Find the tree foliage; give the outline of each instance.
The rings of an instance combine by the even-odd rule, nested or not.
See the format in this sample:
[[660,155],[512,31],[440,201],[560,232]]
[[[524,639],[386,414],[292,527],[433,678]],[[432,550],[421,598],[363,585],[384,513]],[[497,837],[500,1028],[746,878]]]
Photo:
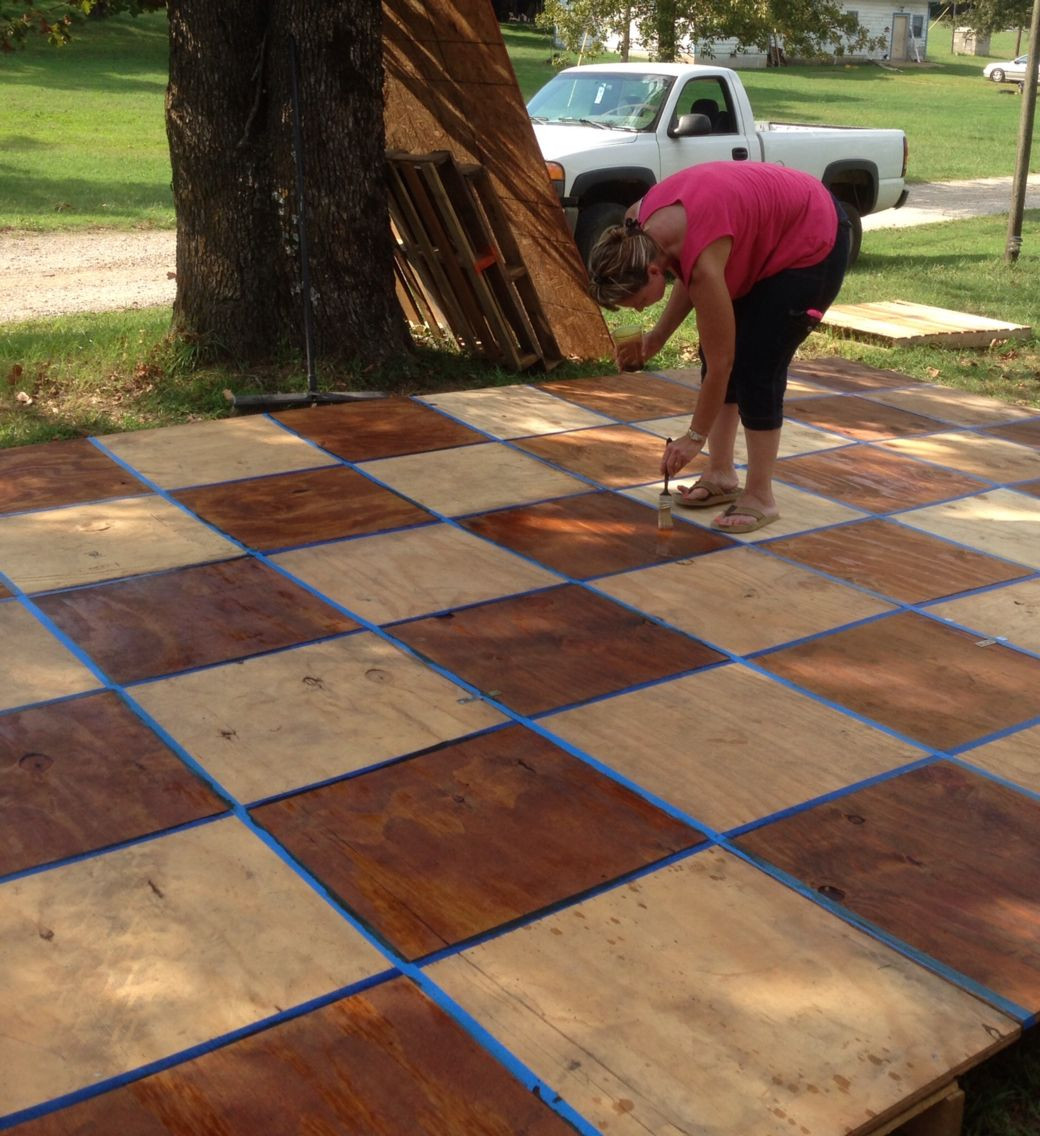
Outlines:
[[[630,23],[635,27],[644,51],[655,61],[672,61],[683,55],[709,56],[721,40],[736,40],[736,50],[758,50],[779,58],[780,48],[787,58],[814,58],[840,56],[875,48],[880,45],[837,0],[570,0],[546,0],[539,22],[542,27],[554,28],[565,49],[573,55],[593,55],[603,50],[604,43],[613,36],[622,37],[622,55],[626,55],[623,38]],[[1009,0],[989,0],[997,4]]]
[[1021,28],[1029,25],[1032,10],[1033,0],[976,0],[966,9],[958,9],[958,26],[967,27],[979,34],[987,34],[1013,28]]
[[56,46],[63,46],[69,43],[76,24],[90,16],[102,16],[125,12],[133,15],[166,8],[166,0],[58,0],[48,3],[39,3],[35,0],[0,0],[0,53],[8,53],[23,45],[28,37],[34,35],[43,36]]

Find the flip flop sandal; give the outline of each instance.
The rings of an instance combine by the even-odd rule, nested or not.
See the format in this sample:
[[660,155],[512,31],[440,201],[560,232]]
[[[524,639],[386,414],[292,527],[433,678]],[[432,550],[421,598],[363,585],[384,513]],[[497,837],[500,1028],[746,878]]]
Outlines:
[[721,514],[722,518],[737,515],[753,517],[753,521],[744,524],[728,525],[717,524],[718,518],[713,521],[710,527],[717,531],[736,534],[744,534],[756,531],[770,524],[779,519],[779,514],[767,515],[753,507],[732,504]]
[[[678,486],[673,496],[674,502],[681,507],[688,508],[705,508],[724,504],[735,501],[742,491],[738,488],[731,490],[726,490],[709,480],[700,479],[694,485],[686,487]],[[702,489],[707,493],[707,497],[691,499],[687,495],[695,489]]]

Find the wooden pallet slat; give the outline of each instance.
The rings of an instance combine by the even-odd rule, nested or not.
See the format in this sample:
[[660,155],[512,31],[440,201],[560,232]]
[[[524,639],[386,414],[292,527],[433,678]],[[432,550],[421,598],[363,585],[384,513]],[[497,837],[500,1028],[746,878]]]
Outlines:
[[1032,332],[1030,327],[997,320],[982,316],[897,300],[896,301],[834,305],[827,311],[824,321],[825,325],[857,338],[863,338],[907,346],[921,344],[986,347],[995,339],[1015,339],[1028,338]]
[[563,359],[504,214],[491,191],[485,171],[478,165],[461,166],[447,150],[428,154],[389,152],[387,159],[391,220],[396,242],[396,282],[402,310],[411,321],[424,323],[435,334],[452,335],[463,349],[477,352],[498,363],[521,371],[540,364],[548,370]]

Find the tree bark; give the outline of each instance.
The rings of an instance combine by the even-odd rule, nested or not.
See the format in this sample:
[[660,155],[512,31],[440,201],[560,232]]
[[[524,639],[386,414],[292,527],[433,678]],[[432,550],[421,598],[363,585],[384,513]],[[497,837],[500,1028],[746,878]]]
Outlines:
[[178,231],[174,328],[210,354],[252,363],[271,361],[304,344],[304,318],[291,89],[291,36],[297,43],[304,183],[304,211],[316,356],[352,365],[384,364],[406,352],[409,340],[395,293],[385,179],[381,47],[381,0],[170,0],[170,80],[165,103]]

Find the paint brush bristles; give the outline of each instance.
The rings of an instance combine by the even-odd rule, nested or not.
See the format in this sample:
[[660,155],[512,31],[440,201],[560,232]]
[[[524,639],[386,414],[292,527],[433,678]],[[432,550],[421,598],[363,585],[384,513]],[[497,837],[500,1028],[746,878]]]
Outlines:
[[[664,487],[659,496],[658,505],[658,530],[668,530],[672,528],[673,520],[671,511],[672,507],[672,499],[668,487],[668,476],[666,472],[664,480]],[[671,444],[672,438],[667,438],[667,444]]]

